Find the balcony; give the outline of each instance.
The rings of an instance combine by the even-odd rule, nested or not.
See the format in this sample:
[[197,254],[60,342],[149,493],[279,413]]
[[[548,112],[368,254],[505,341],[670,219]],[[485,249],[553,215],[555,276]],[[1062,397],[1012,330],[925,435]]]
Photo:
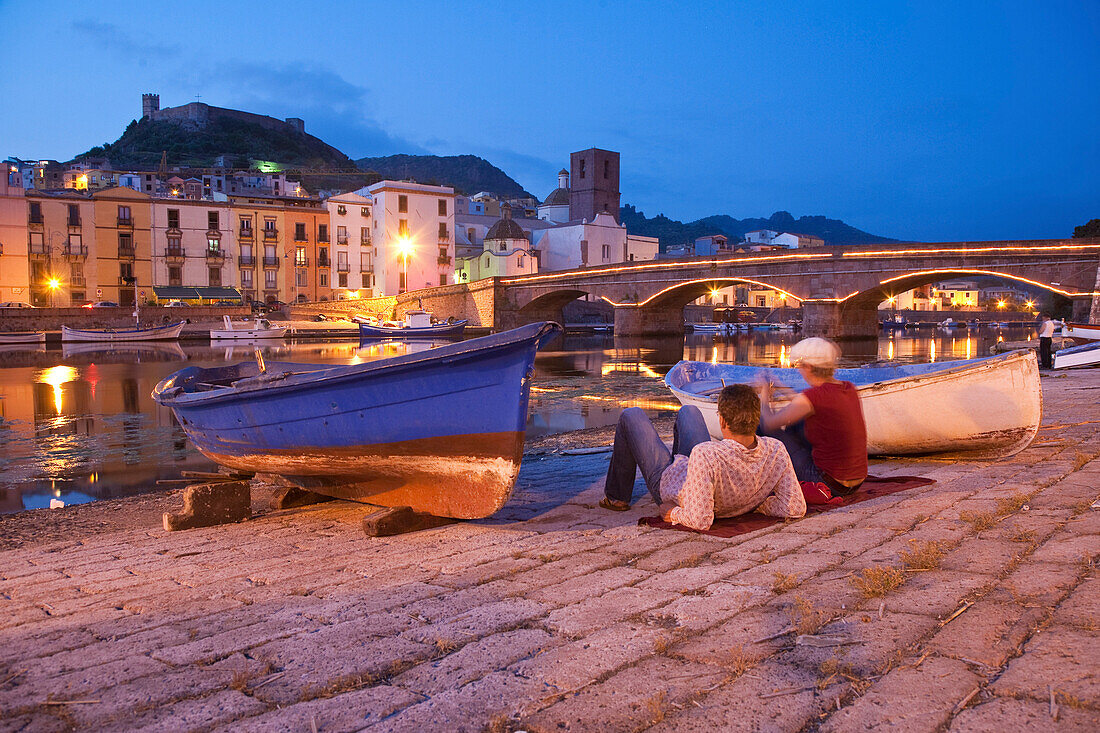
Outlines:
[[173,262],[173,264],[182,264],[182,260],[186,257],[184,249],[181,247],[168,247],[165,251],[165,255],[166,259]]
[[118,285],[126,288],[132,291],[135,287],[135,284],[132,282],[127,284],[128,277],[123,276],[119,276],[118,281]]
[[206,235],[213,238],[220,238],[222,233],[220,229],[216,227],[208,228]]
[[256,257],[248,255],[241,255],[238,261],[240,267],[254,267],[256,263]]
[[224,261],[225,257],[225,253],[220,249],[211,249],[209,248],[205,250],[205,257],[207,261]]
[[67,219],[67,226],[71,228],[80,228],[82,224],[81,225],[81,220],[79,217],[73,218],[71,217]]
[[319,256],[317,262],[317,267],[331,267],[331,260],[326,256]]
[[329,243],[330,239],[328,234],[318,234],[318,243]]
[[442,255],[437,258],[438,265],[451,265],[451,258],[448,256],[442,256]]
[[72,275],[69,279],[70,286],[75,287],[84,287],[86,283],[85,277],[82,275]]
[[303,242],[308,242],[308,238],[306,234],[296,232],[294,236],[294,241],[302,243]]
[[42,225],[44,222],[43,216],[41,214],[35,215],[31,214],[28,219],[28,224],[33,225]]
[[278,239],[278,230],[274,228],[265,228],[264,230],[263,239],[272,241]]
[[48,255],[49,251],[48,246],[43,242],[31,242],[29,245],[28,250],[30,254],[41,255]]
[[337,264],[337,271],[340,273],[348,273],[350,270],[349,264],[345,262]]
[[446,243],[450,242],[450,234],[446,232],[441,232],[438,236],[438,242],[442,243]]
[[262,258],[264,267],[269,268],[274,268],[276,269],[280,267],[280,258],[266,256]]
[[63,250],[63,255],[67,257],[76,258],[86,258],[88,255],[88,248],[86,245],[78,244],[66,244]]
[[130,259],[135,259],[135,250],[133,246],[127,247],[120,245],[118,249],[118,258],[121,259],[127,258]]
[[348,236],[345,234],[337,234],[337,243],[346,245],[348,242]]
[[239,238],[244,239],[253,239],[254,235],[254,232],[252,228],[241,228],[239,231]]
[[368,234],[361,237],[360,242],[361,246],[368,246],[368,247],[372,245],[372,237]]
[[294,266],[298,268],[304,268],[309,266],[309,261],[308,257],[296,257],[294,261]]
[[126,228],[133,229],[134,225],[134,221],[132,217],[117,217],[117,227],[122,228]]

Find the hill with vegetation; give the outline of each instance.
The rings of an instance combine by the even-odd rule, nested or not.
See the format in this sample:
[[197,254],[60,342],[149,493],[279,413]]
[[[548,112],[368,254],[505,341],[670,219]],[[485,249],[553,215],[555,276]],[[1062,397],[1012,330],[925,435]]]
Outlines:
[[447,156],[401,154],[382,157],[368,157],[354,161],[361,169],[379,174],[382,178],[394,180],[411,179],[424,184],[450,186],[460,193],[471,195],[481,191],[492,192],[504,198],[536,198],[502,170],[484,159],[473,155]]
[[746,232],[763,229],[815,236],[832,245],[889,243],[897,240],[870,234],[846,224],[842,221],[819,216],[803,216],[797,219],[785,211],[776,212],[769,218],[748,218],[739,220],[726,215],[715,215],[689,222],[683,222],[671,219],[662,214],[650,218],[629,204],[621,208],[621,220],[632,234],[658,237],[661,251],[689,243],[700,237],[715,234],[724,234],[732,240],[741,240]]

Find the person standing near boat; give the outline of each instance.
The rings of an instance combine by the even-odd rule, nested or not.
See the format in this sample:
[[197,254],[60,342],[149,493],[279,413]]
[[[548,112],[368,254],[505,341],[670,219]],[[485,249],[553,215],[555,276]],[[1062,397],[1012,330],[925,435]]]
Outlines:
[[795,395],[787,405],[777,410],[772,407],[773,384],[766,381],[758,382],[757,388],[761,401],[761,420],[759,433],[780,440],[786,447],[800,482],[823,483],[828,487],[832,496],[843,496],[858,490],[868,474],[866,429],[857,388],[850,382],[837,380],[834,376],[840,354],[839,346],[827,339],[814,337],[802,340],[793,346],[790,352],[790,361],[810,387]]
[[1040,369],[1049,370],[1053,368],[1052,355],[1052,340],[1056,326],[1062,326],[1065,324],[1061,321],[1051,319],[1048,313],[1043,313],[1039,316],[1042,320],[1039,329],[1039,362]]
[[680,408],[674,428],[673,448],[670,452],[643,411],[638,408],[627,408],[619,418],[605,484],[605,496],[599,506],[615,511],[626,511],[629,507],[638,468],[665,521],[699,530],[709,529],[716,517],[730,517],[754,511],[773,517],[796,518],[805,515],[806,504],[788,455],[779,441],[753,434],[760,418],[760,401],[749,385],[729,385],[718,396],[718,413],[723,439],[712,442],[700,410],[691,405]]

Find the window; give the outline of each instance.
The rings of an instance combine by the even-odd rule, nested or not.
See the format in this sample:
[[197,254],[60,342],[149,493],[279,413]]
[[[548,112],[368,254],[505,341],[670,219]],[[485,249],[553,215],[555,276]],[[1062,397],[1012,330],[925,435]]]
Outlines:
[[438,199],[438,216],[447,216],[447,199]]
[[80,214],[78,205],[74,204],[68,204],[68,226],[80,226]]
[[41,208],[41,204],[38,202],[30,202],[29,207],[29,221],[32,223],[40,223],[43,221]]
[[441,241],[446,241],[449,235],[447,223],[443,222],[440,222],[438,228],[438,239]]
[[132,234],[126,233],[121,233],[118,235],[119,241],[118,240],[119,256],[128,255],[133,256],[134,252]]
[[177,236],[175,237],[168,237],[167,241],[168,245],[166,256],[183,256],[183,252],[181,244],[181,238]]
[[476,229],[472,228],[467,228],[467,236],[469,244],[476,244]]
[[447,274],[445,273],[441,273],[440,276],[440,283],[438,283],[442,286],[446,286],[448,284],[447,281]]
[[168,269],[168,278],[170,286],[182,286],[182,268],[178,266],[170,266]]
[[325,271],[320,271],[318,274],[318,283],[320,287],[328,287],[328,273]]
[[361,227],[360,243],[365,245],[370,244],[371,238],[370,231],[368,227]]
[[499,246],[499,251],[503,252],[506,251],[506,244],[502,240]]
[[306,267],[308,264],[307,252],[305,247],[297,247],[295,253],[295,267]]
[[368,272],[364,272],[362,275],[362,288],[367,289],[372,288],[372,274]]
[[605,261],[610,259],[610,245],[602,245],[602,257]]
[[337,244],[346,244],[348,240],[347,233],[347,227],[342,225],[338,225],[337,230]]
[[757,307],[766,307],[767,301],[766,296],[756,296],[756,302]]
[[338,271],[348,271],[348,257],[346,251],[337,251],[337,267]]
[[83,262],[73,262],[70,266],[70,285],[77,286],[84,286]]
[[398,195],[398,213],[408,213],[408,195]]
[[308,287],[308,274],[306,270],[296,270],[296,283],[297,287]]
[[180,229],[180,213],[178,209],[167,209],[167,227],[173,229]]
[[400,219],[398,229],[398,236],[405,237],[409,236],[409,228],[407,219]]
[[583,180],[586,176],[586,161],[582,159],[579,162],[579,178]]
[[220,239],[217,237],[208,237],[207,246],[207,253],[214,255],[219,255],[221,251],[220,244]]
[[219,230],[219,211],[208,211],[208,230]]
[[361,208],[361,215],[364,217],[370,217],[369,208],[365,206]]
[[517,259],[517,264],[521,269],[524,265],[525,259],[523,255],[520,255]]
[[299,222],[295,224],[295,241],[307,241],[305,223]]
[[264,222],[264,226],[265,232],[276,232],[276,220],[273,218],[265,218]]
[[319,247],[318,250],[318,266],[325,267],[329,266],[329,256],[327,247]]
[[605,159],[603,167],[603,175],[604,179],[609,179],[610,161]]
[[342,205],[338,205],[337,210],[337,214],[340,215],[345,215],[347,211],[346,206]]
[[120,280],[124,283],[129,279],[133,279],[133,264],[128,262],[124,262],[119,265]]
[[340,272],[338,275],[338,288],[348,288],[348,273],[344,272]]
[[43,232],[35,232],[33,231],[29,233],[29,239],[30,251],[33,253],[45,253],[44,237]]
[[271,290],[277,289],[277,271],[273,270],[265,270],[265,288]]
[[209,285],[212,287],[221,287],[221,268],[211,267],[213,268],[208,268]]
[[118,205],[118,219],[120,223],[127,223],[132,221],[131,216],[131,210],[129,206]]
[[329,242],[328,229],[328,224],[318,224],[318,241],[323,242]]
[[241,283],[243,288],[249,288],[249,289],[253,287],[253,270],[249,269],[241,270]]
[[407,280],[406,273],[403,271],[399,273],[399,292],[404,292],[407,290],[407,286],[406,282]]

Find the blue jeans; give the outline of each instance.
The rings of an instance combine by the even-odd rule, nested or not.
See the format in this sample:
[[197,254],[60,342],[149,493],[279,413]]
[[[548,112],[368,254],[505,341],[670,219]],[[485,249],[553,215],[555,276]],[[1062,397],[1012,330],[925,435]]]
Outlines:
[[812,454],[812,447],[805,435],[805,423],[801,420],[784,428],[769,430],[764,427],[762,421],[757,430],[758,435],[775,438],[783,443],[791,459],[798,482],[805,481],[818,482],[823,481],[823,474],[813,461]]
[[674,427],[673,449],[671,453],[660,438],[650,420],[640,408],[629,408],[623,411],[617,423],[612,453],[605,484],[605,493],[608,498],[629,503],[632,498],[636,472],[640,469],[648,489],[656,502],[661,503],[660,484],[664,471],[671,463],[675,454],[690,455],[691,450],[698,444],[709,441],[710,437],[701,413],[697,407],[688,405],[679,410]]

